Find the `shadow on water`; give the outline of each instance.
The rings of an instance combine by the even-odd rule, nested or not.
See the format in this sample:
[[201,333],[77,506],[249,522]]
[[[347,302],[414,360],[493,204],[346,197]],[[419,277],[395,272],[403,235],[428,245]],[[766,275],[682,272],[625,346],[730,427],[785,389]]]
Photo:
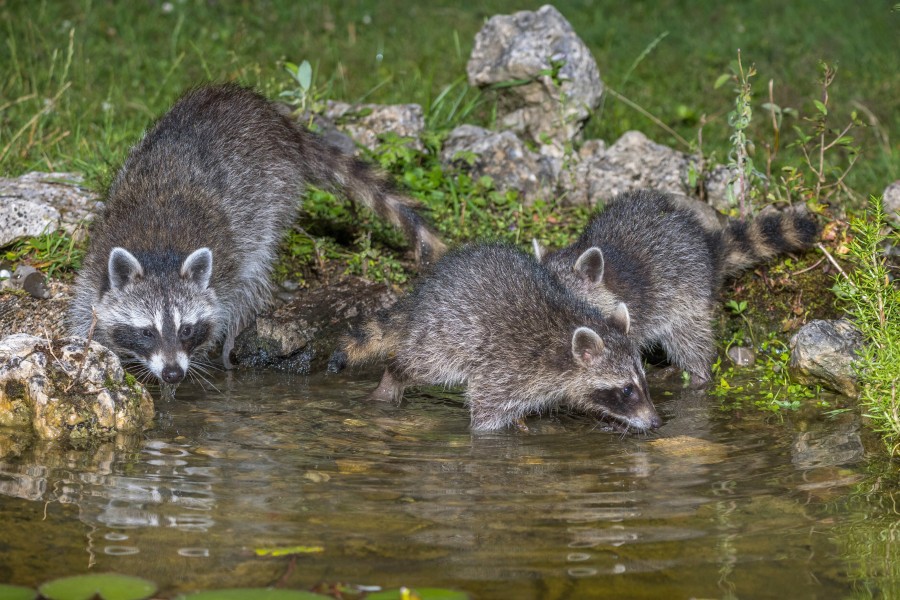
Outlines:
[[[849,414],[828,420],[793,412],[778,423],[761,414],[725,413],[706,394],[674,388],[653,390],[666,425],[653,435],[622,436],[582,417],[560,414],[529,421],[531,432],[469,433],[467,411],[457,393],[420,392],[399,407],[364,401],[375,380],[240,373],[216,380],[217,392],[183,385],[176,399],[159,401],[156,428],[136,438],[79,449],[32,441],[14,432],[0,432],[0,581],[33,586],[54,577],[92,571],[115,571],[156,580],[166,596],[196,588],[279,584],[304,589],[324,580],[383,585],[445,586],[467,590],[477,598],[733,597],[834,597],[852,593],[871,598],[898,587],[897,569],[884,560],[898,549],[892,533],[900,521],[888,489],[873,484],[857,418]],[[291,569],[289,559],[257,558],[254,548],[321,545],[322,553],[303,555]],[[876,547],[865,543],[867,534],[882,539]]]

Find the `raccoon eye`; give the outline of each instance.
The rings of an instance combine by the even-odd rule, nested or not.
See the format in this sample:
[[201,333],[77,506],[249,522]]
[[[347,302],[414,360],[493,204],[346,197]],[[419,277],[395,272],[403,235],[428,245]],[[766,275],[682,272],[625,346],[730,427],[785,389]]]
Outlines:
[[188,325],[183,325],[180,330],[180,337],[183,339],[187,339],[191,337],[193,333],[192,326]]
[[141,335],[146,338],[150,338],[154,337],[154,334],[152,330],[147,328],[145,328],[141,330]]
[[623,396],[627,398],[631,396],[633,392],[633,386],[629,384],[625,386],[622,390],[622,392]]

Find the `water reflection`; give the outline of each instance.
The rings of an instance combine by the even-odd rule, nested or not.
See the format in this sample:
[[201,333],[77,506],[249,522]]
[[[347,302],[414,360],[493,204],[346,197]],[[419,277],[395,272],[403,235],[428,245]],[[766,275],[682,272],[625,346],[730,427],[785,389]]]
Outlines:
[[[184,388],[176,400],[160,402],[158,427],[141,437],[77,450],[0,433],[0,518],[6,523],[0,579],[27,585],[92,568],[147,576],[163,584],[166,596],[191,587],[270,584],[283,579],[291,587],[308,587],[321,580],[462,587],[481,597],[545,598],[630,596],[759,597],[773,585],[799,596],[831,596],[849,585],[831,533],[852,516],[831,509],[863,477],[864,449],[857,421],[850,414],[837,420],[774,424],[721,412],[705,394],[672,388],[657,394],[666,424],[657,435],[623,437],[582,418],[563,413],[531,422],[531,433],[470,434],[466,409],[455,394],[420,393],[403,406],[375,405],[360,400],[372,384],[345,379],[309,379],[241,374],[216,383],[221,393]],[[302,568],[287,572],[285,560],[255,558],[254,547],[322,546],[325,552],[302,557]],[[45,539],[64,539],[60,560],[39,562]]]

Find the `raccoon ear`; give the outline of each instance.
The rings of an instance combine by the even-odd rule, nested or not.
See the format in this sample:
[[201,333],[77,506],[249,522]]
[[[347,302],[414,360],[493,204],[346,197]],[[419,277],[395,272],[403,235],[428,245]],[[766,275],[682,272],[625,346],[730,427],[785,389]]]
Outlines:
[[115,247],[111,250],[108,262],[108,274],[110,285],[113,290],[118,289],[122,287],[136,279],[143,277],[144,273],[143,269],[137,258],[124,248],[119,247]]
[[183,262],[180,273],[182,278],[190,280],[202,289],[207,289],[212,273],[212,254],[209,248],[204,247],[196,250],[189,255]]
[[601,282],[604,272],[604,260],[602,251],[597,247],[591,247],[579,256],[575,264],[574,269],[583,279],[595,284]]
[[598,334],[593,330],[587,327],[580,327],[573,333],[572,344],[572,353],[577,363],[587,366],[591,365],[598,359],[604,348],[604,343]]
[[609,316],[608,319],[609,323],[621,331],[622,333],[627,335],[630,327],[630,315],[627,307],[625,303],[620,302]]
[[540,244],[540,242],[536,238],[532,238],[532,245],[535,257],[538,262],[542,262],[543,259],[546,254],[546,248]]

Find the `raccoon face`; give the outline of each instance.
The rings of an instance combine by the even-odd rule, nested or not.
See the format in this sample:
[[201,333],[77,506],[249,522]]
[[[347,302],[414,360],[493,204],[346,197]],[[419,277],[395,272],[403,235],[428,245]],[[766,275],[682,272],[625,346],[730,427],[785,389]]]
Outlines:
[[651,400],[638,349],[626,336],[629,324],[627,309],[623,303],[607,320],[612,326],[604,338],[591,328],[579,327],[574,333],[572,339],[572,354],[578,367],[582,393],[574,403],[576,407],[587,413],[612,418],[629,427],[641,431],[661,427],[662,422]]
[[161,269],[159,273],[150,272],[129,252],[122,248],[113,248],[108,263],[109,288],[96,307],[97,321],[95,328],[95,337],[124,358],[125,363],[131,362],[163,382],[173,385],[181,382],[189,371],[192,354],[206,349],[218,339],[221,328],[216,294],[208,285],[212,272],[212,254],[208,248],[198,249],[185,258],[177,270]]

